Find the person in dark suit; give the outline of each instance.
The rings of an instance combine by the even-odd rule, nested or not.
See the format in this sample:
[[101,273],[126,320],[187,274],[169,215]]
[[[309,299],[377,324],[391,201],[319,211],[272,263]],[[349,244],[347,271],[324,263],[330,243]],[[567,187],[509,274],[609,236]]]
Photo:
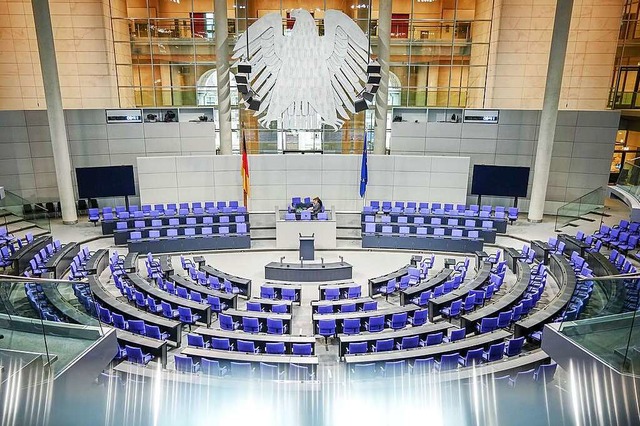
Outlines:
[[321,212],[322,212],[323,205],[322,202],[319,197],[314,197],[312,201],[312,206],[310,207],[312,218],[317,218],[317,214]]

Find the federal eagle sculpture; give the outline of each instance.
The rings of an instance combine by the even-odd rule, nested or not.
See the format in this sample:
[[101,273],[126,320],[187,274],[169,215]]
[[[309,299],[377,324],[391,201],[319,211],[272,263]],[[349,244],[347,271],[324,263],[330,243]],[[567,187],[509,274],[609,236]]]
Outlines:
[[339,10],[326,10],[324,20],[324,35],[320,37],[313,17],[306,9],[294,9],[289,16],[296,21],[289,35],[283,35],[282,16],[278,13],[267,14],[248,27],[247,31],[239,36],[234,48],[233,58],[239,62],[247,62],[252,66],[249,81],[252,89],[262,100],[255,114],[262,126],[269,127],[272,122],[279,121],[283,129],[319,129],[321,123],[338,130],[355,110],[354,104],[366,85],[369,50],[368,38],[353,20]]

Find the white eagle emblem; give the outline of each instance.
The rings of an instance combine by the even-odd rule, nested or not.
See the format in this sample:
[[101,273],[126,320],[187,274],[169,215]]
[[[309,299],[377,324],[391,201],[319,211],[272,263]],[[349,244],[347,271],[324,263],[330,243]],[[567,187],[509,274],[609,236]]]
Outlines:
[[251,65],[250,84],[263,101],[255,114],[262,126],[267,127],[274,121],[280,121],[284,129],[319,129],[318,117],[325,124],[337,130],[355,111],[354,102],[365,86],[369,46],[367,37],[353,20],[339,10],[326,10],[324,20],[324,36],[319,36],[314,19],[306,9],[295,9],[289,15],[296,20],[289,36],[283,35],[282,16],[278,13],[268,14],[256,21],[240,36],[235,44],[233,58],[242,61],[248,61]]

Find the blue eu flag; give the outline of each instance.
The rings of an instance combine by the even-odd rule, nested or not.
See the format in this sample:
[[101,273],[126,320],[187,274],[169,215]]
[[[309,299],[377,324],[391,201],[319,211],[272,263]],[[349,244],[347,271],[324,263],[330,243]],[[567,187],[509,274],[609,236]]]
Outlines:
[[360,197],[364,197],[368,180],[367,151],[367,142],[366,133],[365,131],[364,139],[361,168],[360,185]]

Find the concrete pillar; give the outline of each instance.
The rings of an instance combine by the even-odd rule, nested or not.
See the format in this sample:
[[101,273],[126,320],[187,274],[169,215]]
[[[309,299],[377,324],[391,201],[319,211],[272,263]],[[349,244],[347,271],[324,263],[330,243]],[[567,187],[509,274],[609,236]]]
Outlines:
[[564,66],[572,12],[573,0],[558,0],[556,7],[545,89],[537,147],[530,206],[529,207],[528,220],[532,222],[541,222],[543,217],[553,147]]
[[215,26],[216,56],[217,89],[218,99],[218,110],[220,141],[220,154],[229,156],[232,152],[231,106],[229,67],[228,40],[227,0],[215,0],[214,6]]
[[378,27],[378,60],[381,66],[381,80],[379,89],[376,95],[375,108],[375,138],[374,142],[373,153],[381,155],[386,153],[386,138],[387,120],[388,98],[389,71],[390,53],[390,39],[392,11],[392,0],[381,0],[379,8]]
[[32,6],[36,31],[38,48],[46,102],[47,106],[47,113],[52,144],[56,178],[62,212],[62,219],[64,224],[77,224],[77,215],[75,197],[72,183],[71,164],[60,87],[49,5],[48,0],[32,0]]

